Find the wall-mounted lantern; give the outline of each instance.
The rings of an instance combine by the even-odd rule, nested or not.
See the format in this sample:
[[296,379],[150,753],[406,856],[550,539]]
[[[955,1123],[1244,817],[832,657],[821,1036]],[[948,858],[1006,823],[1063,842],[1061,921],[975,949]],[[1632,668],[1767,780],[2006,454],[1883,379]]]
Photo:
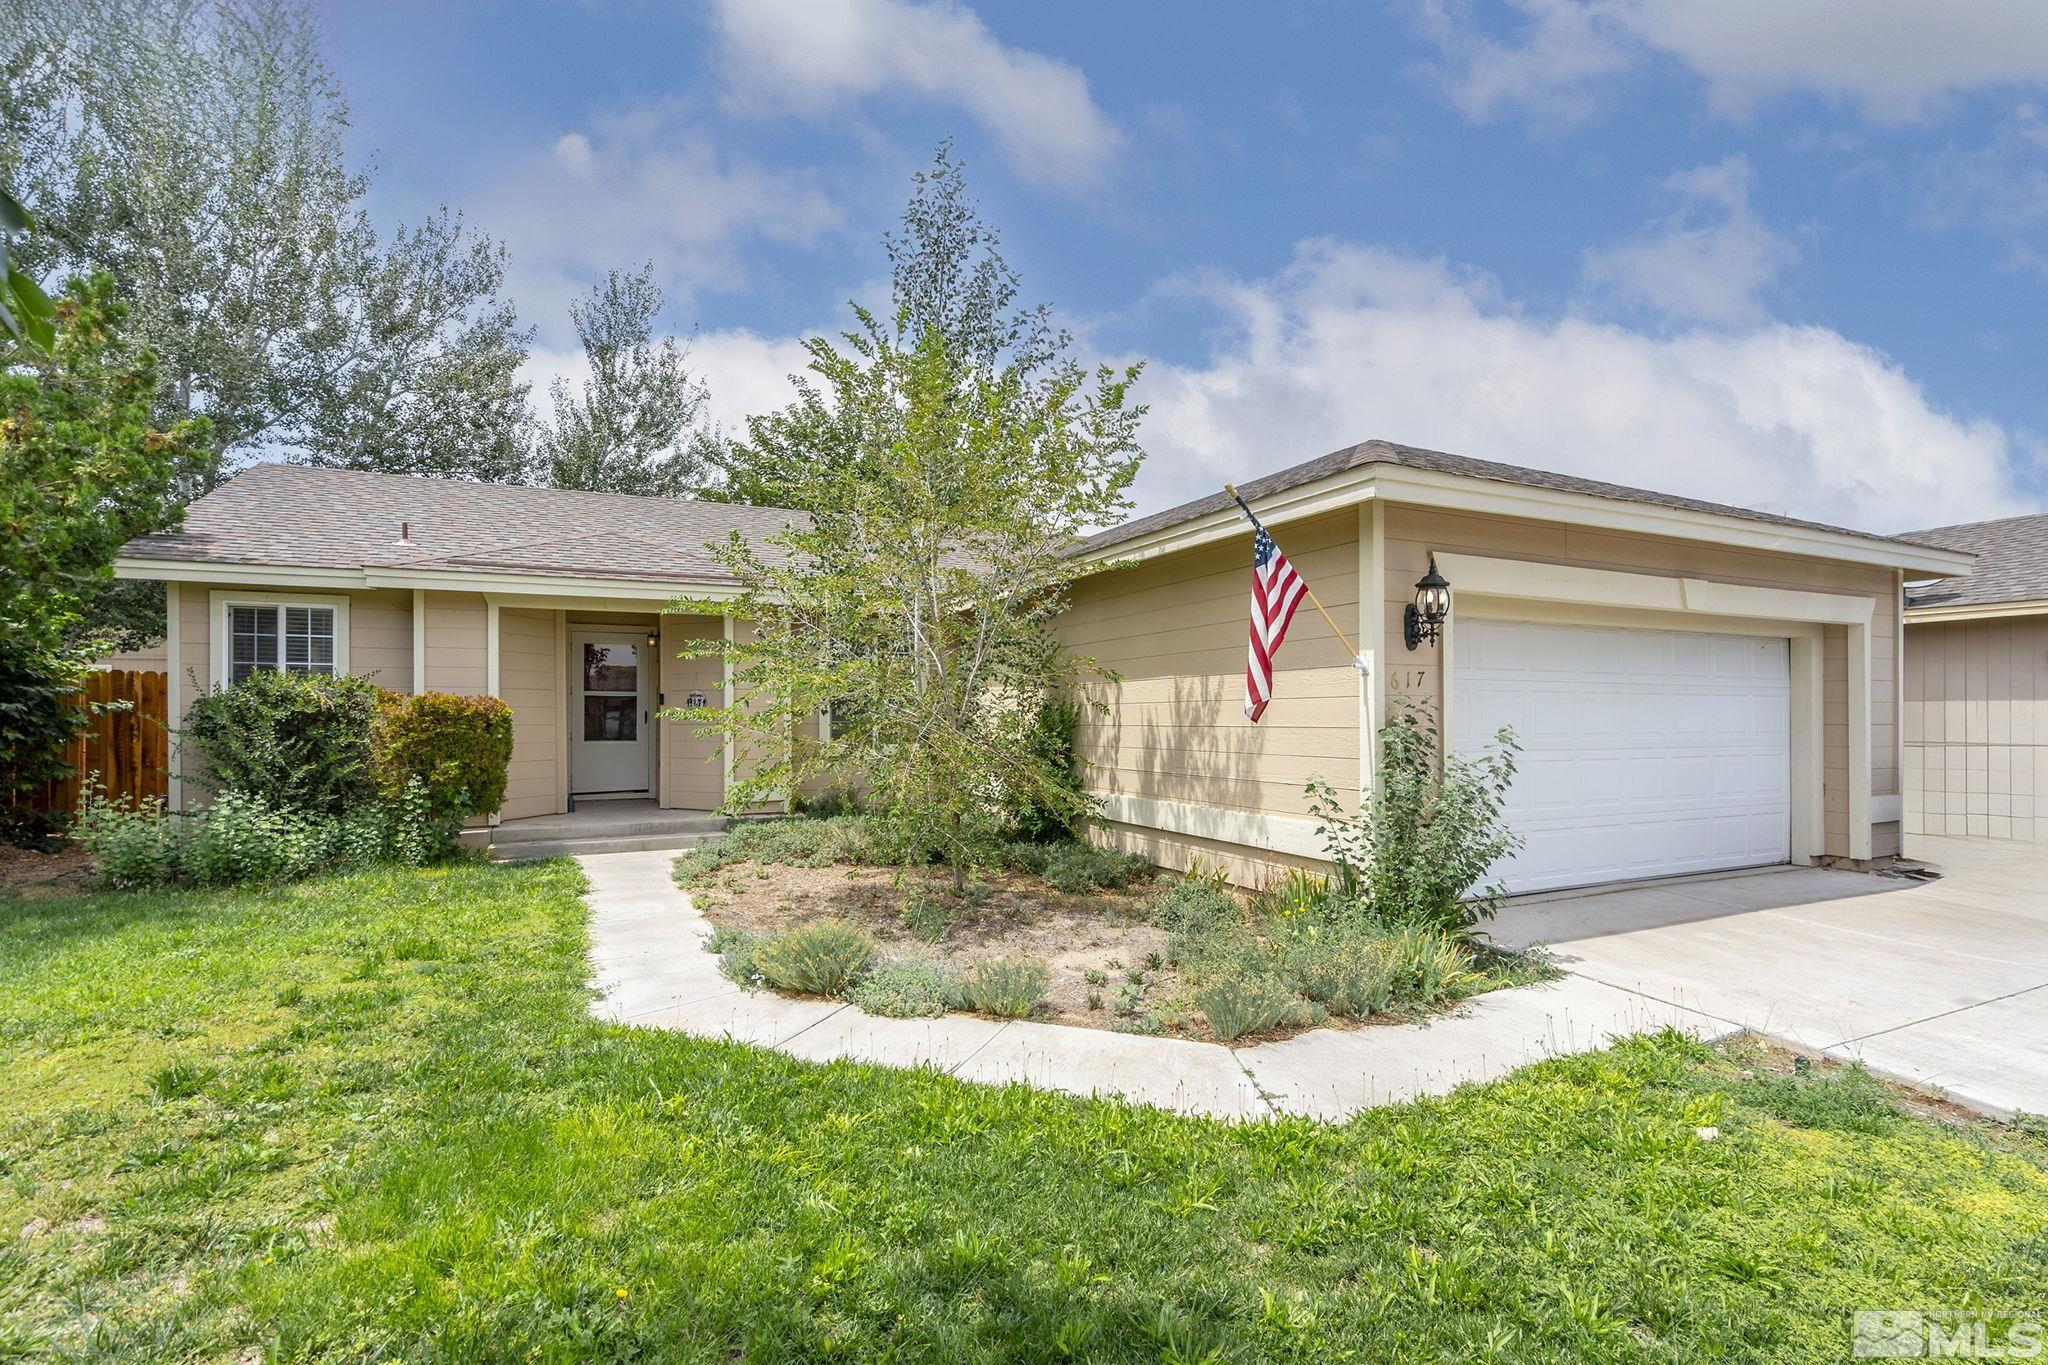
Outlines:
[[1440,638],[1441,628],[1449,617],[1451,605],[1450,585],[1438,572],[1432,555],[1428,571],[1416,584],[1415,600],[1406,607],[1404,614],[1404,640],[1409,651],[1416,650],[1423,642],[1435,642]]
[[659,636],[658,629],[650,629],[646,636],[646,644],[649,649],[656,649],[659,645]]

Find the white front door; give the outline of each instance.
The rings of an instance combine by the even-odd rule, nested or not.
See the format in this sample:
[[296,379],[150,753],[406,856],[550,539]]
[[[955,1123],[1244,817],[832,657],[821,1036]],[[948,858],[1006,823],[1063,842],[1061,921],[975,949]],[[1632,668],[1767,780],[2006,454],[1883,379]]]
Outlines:
[[571,698],[571,795],[644,793],[650,790],[651,753],[650,676],[654,660],[642,634],[577,630],[571,637],[573,684]]
[[1790,850],[1790,698],[1788,642],[1784,638],[1468,619],[1454,625],[1452,732],[1456,749],[1474,753],[1505,723],[1524,747],[1505,811],[1527,846],[1492,871],[1514,893],[1788,861]]

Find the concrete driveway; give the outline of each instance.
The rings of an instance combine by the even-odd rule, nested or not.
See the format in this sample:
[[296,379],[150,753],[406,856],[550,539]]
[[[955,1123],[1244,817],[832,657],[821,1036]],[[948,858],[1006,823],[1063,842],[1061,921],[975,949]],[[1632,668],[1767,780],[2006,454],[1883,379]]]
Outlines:
[[1577,975],[1868,1066],[1908,1082],[1939,1088],[1959,1102],[1993,1114],[2048,1113],[2048,847],[1979,840],[1924,838],[1911,841],[1908,853],[1943,873],[1938,881],[1918,882],[1850,872],[1790,868],[1668,882],[1650,887],[1527,898],[1509,904],[1490,928],[1508,945],[1549,944],[1562,967]]

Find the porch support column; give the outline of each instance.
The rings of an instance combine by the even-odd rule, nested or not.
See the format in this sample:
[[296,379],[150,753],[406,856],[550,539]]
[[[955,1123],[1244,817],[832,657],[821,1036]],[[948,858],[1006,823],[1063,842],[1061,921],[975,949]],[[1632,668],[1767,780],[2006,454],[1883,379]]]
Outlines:
[[1824,646],[1820,630],[1792,635],[1789,641],[1790,660],[1792,780],[1791,853],[1793,863],[1806,866],[1825,855],[1824,766],[1824,697],[1823,678]]
[[[500,608],[496,597],[486,595],[486,694],[494,698],[501,696],[500,657]],[[488,824],[494,828],[500,823],[501,815],[495,812],[488,817]]]
[[1847,625],[1848,775],[1849,856],[1856,860],[1868,860],[1872,855],[1871,796],[1872,719],[1870,701],[1870,629],[1868,623]]
[[1359,785],[1361,805],[1368,793],[1376,789],[1379,754],[1378,729],[1385,712],[1385,688],[1383,658],[1386,636],[1385,551],[1384,504],[1376,497],[1358,505],[1359,589],[1358,647],[1367,663],[1359,679]]
[[427,595],[425,590],[415,588],[412,593],[412,691],[415,696],[426,692],[426,645],[427,635],[426,602]]

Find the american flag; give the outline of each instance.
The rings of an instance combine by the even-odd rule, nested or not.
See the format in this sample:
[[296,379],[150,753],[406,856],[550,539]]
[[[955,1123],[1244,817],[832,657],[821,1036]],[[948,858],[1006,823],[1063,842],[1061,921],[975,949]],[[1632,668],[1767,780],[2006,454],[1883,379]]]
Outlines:
[[1284,640],[1286,632],[1307,587],[1267,531],[1255,522],[1256,532],[1249,626],[1249,644],[1244,711],[1250,720],[1256,724],[1270,700],[1272,687],[1272,658]]

